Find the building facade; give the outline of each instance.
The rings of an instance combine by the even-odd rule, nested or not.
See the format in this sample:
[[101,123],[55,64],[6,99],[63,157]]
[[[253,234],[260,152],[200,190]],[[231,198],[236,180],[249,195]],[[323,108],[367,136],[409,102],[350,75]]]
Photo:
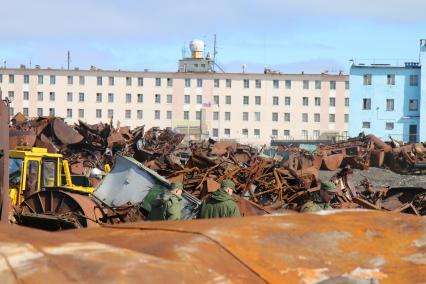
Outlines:
[[422,82],[426,82],[426,78],[422,70],[425,60],[426,42],[422,39],[420,49],[420,62],[408,62],[401,64],[370,64],[354,63],[351,67],[350,72],[351,100],[350,111],[349,136],[356,136],[361,132],[374,134],[383,140],[389,140],[389,137],[406,142],[426,141],[425,102],[421,98],[426,96],[426,91],[423,86]]
[[349,116],[349,89],[348,75],[310,74],[258,74],[197,72],[140,72],[89,70],[28,69],[23,67],[18,69],[0,69],[0,87],[5,97],[9,97],[11,101],[11,115],[21,112],[27,116],[32,117],[52,115],[64,117],[66,122],[73,123],[82,120],[89,123],[107,122],[112,119],[114,123],[119,121],[121,126],[169,127],[186,134],[191,139],[207,138],[220,139],[235,139],[241,143],[258,144],[267,144],[273,139],[317,139],[322,135],[347,135]]

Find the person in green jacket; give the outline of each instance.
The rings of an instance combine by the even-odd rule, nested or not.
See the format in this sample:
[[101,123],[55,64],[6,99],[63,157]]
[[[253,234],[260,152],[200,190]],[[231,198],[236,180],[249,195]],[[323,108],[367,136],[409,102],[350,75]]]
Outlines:
[[168,191],[165,191],[159,195],[159,197],[154,200],[151,205],[151,209],[148,215],[148,220],[179,220],[181,217],[181,213],[182,207],[181,202],[182,198],[181,198],[183,187],[182,183],[177,182],[171,184]]
[[236,217],[240,217],[240,212],[236,202],[232,195],[235,188],[235,184],[230,180],[223,180],[219,189],[209,196],[207,200],[203,201],[200,212],[199,217],[204,219],[205,218],[213,218]]
[[336,186],[333,182],[328,181],[326,182],[321,183],[321,187],[319,193],[315,193],[311,195],[311,200],[302,205],[301,209],[300,207],[300,212],[316,212],[322,210],[330,210],[334,209],[330,206],[330,202],[334,197],[337,191]]

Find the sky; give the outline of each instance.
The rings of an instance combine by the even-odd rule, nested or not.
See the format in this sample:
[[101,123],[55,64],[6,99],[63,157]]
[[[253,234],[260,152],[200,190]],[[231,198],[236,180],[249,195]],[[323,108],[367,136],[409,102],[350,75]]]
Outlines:
[[126,70],[177,71],[178,60],[182,57],[185,46],[187,56],[189,42],[195,38],[206,41],[206,50],[212,52],[215,33],[218,47],[217,62],[226,72],[240,72],[244,63],[246,72],[262,72],[264,67],[287,73],[307,73],[348,71],[351,59],[378,63],[391,62],[418,61],[419,51],[419,40],[426,37],[426,19],[423,12],[426,8],[426,1],[420,0],[219,0],[212,1],[193,0],[33,0],[0,0],[0,18],[2,23],[0,33],[0,66],[16,67],[20,65],[59,68],[67,68],[67,50],[71,55],[71,68],[87,69],[91,66],[107,70]]

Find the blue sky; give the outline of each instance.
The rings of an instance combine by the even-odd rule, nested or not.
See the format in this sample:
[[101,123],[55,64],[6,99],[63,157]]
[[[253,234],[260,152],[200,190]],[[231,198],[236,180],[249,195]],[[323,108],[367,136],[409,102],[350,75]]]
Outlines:
[[264,66],[287,73],[348,70],[350,59],[374,59],[378,61],[397,60],[401,61],[418,60],[419,38],[426,38],[426,21],[423,13],[426,9],[426,1],[416,0],[219,0],[212,1],[192,0],[158,0],[154,1],[134,0],[16,0],[10,1],[0,0],[2,28],[0,35],[0,65],[5,61],[8,67],[16,67],[22,64],[56,68],[65,67],[67,50],[71,51],[71,66],[86,69],[93,65],[103,69],[177,71],[177,60],[182,57],[182,47],[194,38],[205,40],[209,51],[213,50],[213,35],[217,34],[218,46],[218,64],[228,72],[238,72],[245,63],[247,72],[262,72]]

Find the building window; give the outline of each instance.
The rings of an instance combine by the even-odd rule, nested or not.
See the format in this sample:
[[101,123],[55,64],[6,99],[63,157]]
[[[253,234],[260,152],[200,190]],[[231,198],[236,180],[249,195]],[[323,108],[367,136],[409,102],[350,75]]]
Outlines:
[[261,80],[257,79],[255,81],[255,87],[257,88],[261,88]]
[[184,95],[184,103],[186,104],[190,104],[190,95]]
[[96,101],[97,103],[101,103],[102,101],[102,93],[96,93]]
[[26,117],[30,116],[29,115],[29,109],[27,108],[23,108],[23,115]]
[[302,101],[303,106],[308,106],[309,102],[309,101],[308,97],[304,97],[303,96]]
[[284,130],[284,135],[287,139],[290,135],[290,130]]
[[349,98],[345,98],[344,103],[346,107],[349,107]]
[[84,85],[85,83],[85,77],[83,76],[79,76],[79,85]]
[[214,97],[213,95],[213,102],[215,105],[219,105],[219,96],[215,95]]
[[249,88],[249,79],[244,79],[243,82],[243,87],[245,88]]
[[51,101],[55,101],[55,92],[50,92],[49,95],[49,100]]
[[418,86],[418,75],[410,75],[410,86]]
[[335,90],[336,88],[336,81],[330,81],[330,90]]
[[386,122],[386,130],[393,130],[394,128],[394,123],[392,122]]
[[143,81],[144,83],[143,77],[138,77],[138,86],[143,86]]
[[318,138],[319,140],[320,132],[319,130],[313,130],[313,139],[317,140]]
[[159,94],[155,94],[155,103],[160,104],[161,102],[161,95]]
[[49,116],[55,116],[55,109],[53,108],[49,108]]
[[372,75],[370,74],[364,74],[363,77],[363,85],[372,85]]
[[260,121],[261,120],[261,116],[260,112],[256,112],[254,113],[255,115],[255,121]]
[[260,138],[260,129],[254,129],[254,134],[255,138]]
[[321,89],[321,80],[315,80],[315,89]]
[[155,86],[159,87],[160,85],[161,87],[161,78],[156,78],[155,81]]
[[114,101],[114,94],[112,93],[108,93],[108,101],[109,103],[113,103]]
[[14,75],[13,74],[9,74],[9,83],[12,84],[14,83]]
[[219,121],[219,112],[213,112],[213,120],[217,121],[218,119]]
[[255,96],[255,104],[257,105],[261,105],[261,97],[259,96]]
[[84,102],[85,98],[84,93],[80,92],[82,93],[79,93],[79,102]]
[[332,97],[330,98],[329,99],[329,106],[331,107],[335,107],[335,99],[336,98]]
[[171,78],[167,78],[167,87],[172,87],[173,85],[173,79]]
[[197,120],[201,120],[201,111],[196,111],[196,117],[195,115],[196,119]]
[[284,121],[286,122],[290,122],[290,113],[284,113]]
[[225,112],[225,119],[226,121],[230,121],[231,119],[231,113],[229,112]]
[[274,122],[278,122],[278,113],[277,112],[273,112],[272,115],[272,121]]
[[0,74],[0,83],[3,83],[3,76],[4,75]]
[[43,81],[44,78],[43,75],[38,75],[38,84],[43,84],[44,79]]
[[321,104],[321,98],[319,97],[315,97],[314,101],[315,105],[316,106],[320,106]]
[[73,100],[73,93],[71,92],[67,92],[67,100],[68,102],[72,102]]
[[137,102],[139,103],[143,103],[143,94],[137,94]]
[[102,85],[102,78],[103,77],[99,76],[97,78],[97,85],[100,86]]
[[412,99],[410,100],[409,101],[409,110],[412,111],[418,111],[418,100],[416,99]]
[[8,98],[11,100],[9,101],[14,101],[14,91],[8,91]]
[[43,92],[38,92],[37,95],[37,100],[39,101],[43,101]]
[[130,119],[131,117],[131,110],[125,110],[125,119]]
[[394,99],[387,99],[386,102],[386,111],[393,111],[394,109]]
[[[41,108],[37,108],[37,115],[41,117],[42,115],[43,117],[43,109]],[[11,114],[13,114],[12,111]]]
[[308,113],[302,113],[302,122],[308,122]]
[[287,89],[291,89],[291,80],[285,80],[285,88]]
[[273,88],[278,89],[279,87],[279,80],[273,80]]
[[218,137],[218,131],[219,133],[218,128],[213,128],[212,131],[212,136],[214,137]]
[[131,93],[126,93],[126,103],[131,103],[132,101],[132,97]]
[[303,89],[309,89],[309,80],[303,80]]
[[215,88],[219,88],[220,86],[220,80],[218,79],[214,79],[214,86]]
[[203,87],[203,80],[201,79],[197,79],[197,87],[199,88]]
[[79,108],[78,113],[79,118],[84,118],[84,109],[80,109]]
[[202,95],[197,95],[196,98],[196,103],[199,105],[203,104],[202,103]]
[[67,77],[67,81],[68,85],[73,85],[73,76],[69,75]]
[[249,103],[249,96],[243,96],[243,105],[248,105]]
[[137,110],[137,119],[142,119],[143,117],[143,110]]
[[345,89],[348,90],[349,90],[350,86],[350,85],[349,81],[345,81]]
[[232,86],[232,80],[230,79],[226,79],[226,88],[231,88]]
[[302,130],[302,139],[303,139],[307,140],[308,138],[308,130]]
[[335,114],[329,114],[329,122],[331,123],[335,123]]
[[172,104],[173,103],[173,99],[171,98],[173,98],[171,94],[169,94],[166,96],[166,100],[167,104]]
[[160,110],[155,110],[154,114],[154,118],[155,120],[159,120],[160,118]]
[[285,99],[285,105],[289,106],[290,104],[291,106],[291,98],[288,96],[286,96]]
[[247,137],[248,137],[248,129],[247,128],[243,128],[242,131],[242,136]]
[[320,113],[315,113],[314,116],[314,122],[320,122]]
[[370,128],[370,122],[364,122],[366,121],[362,122],[362,128]]
[[278,134],[278,130],[276,129],[272,129],[272,138],[277,138]]
[[29,99],[29,92],[28,91],[24,91],[23,94],[23,100],[28,101]]
[[50,84],[53,85],[56,83],[56,76],[54,75],[50,75]]
[[72,109],[67,109],[67,118],[72,118]]
[[186,78],[185,81],[185,87],[191,87],[191,79],[190,78]]
[[126,77],[126,86],[131,86],[132,84],[132,78],[130,77]]
[[279,97],[278,96],[274,96],[273,99],[273,105],[279,105]]
[[96,109],[96,118],[102,118],[102,109]]
[[371,99],[367,98],[364,98],[363,101],[363,110],[371,110]]
[[230,129],[229,128],[225,128],[224,131],[225,138],[226,137],[230,137]]
[[344,114],[344,122],[347,123],[349,122],[349,114]]
[[388,74],[387,77],[387,84],[390,85],[395,85],[395,75],[393,74]]
[[231,103],[231,96],[226,96],[225,99],[225,104],[230,105]]
[[109,85],[112,86],[114,86],[114,77],[110,76],[108,80],[109,81]]
[[243,121],[248,121],[249,119],[249,113],[247,112],[243,112]]
[[112,117],[113,119],[113,109],[108,109],[107,112],[107,118],[111,119]]
[[167,120],[171,120],[172,118],[172,111],[167,111],[166,114],[166,118]]
[[24,75],[24,84],[29,84],[29,75]]

